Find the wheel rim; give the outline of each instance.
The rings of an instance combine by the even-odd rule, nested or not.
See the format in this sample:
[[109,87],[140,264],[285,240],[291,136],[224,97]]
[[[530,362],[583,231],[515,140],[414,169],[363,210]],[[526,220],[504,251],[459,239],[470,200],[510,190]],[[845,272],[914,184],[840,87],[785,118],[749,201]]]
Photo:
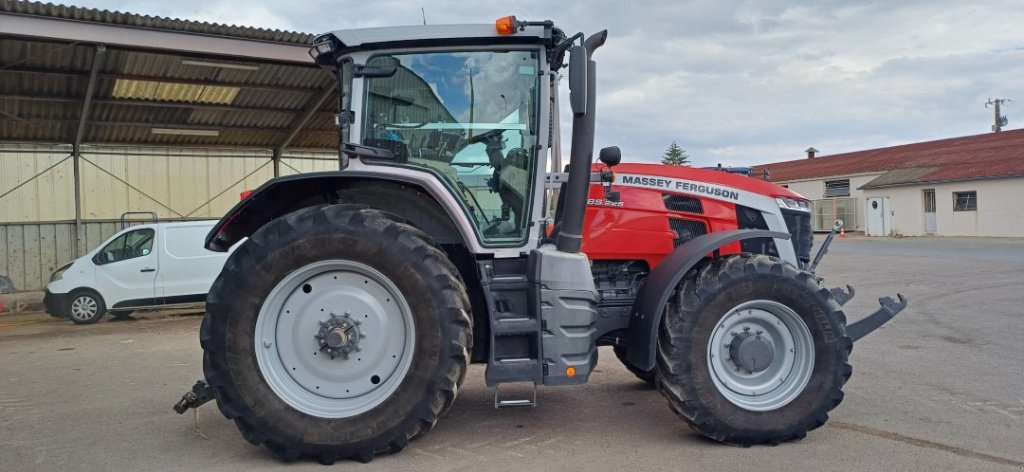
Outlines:
[[[707,347],[707,361],[712,380],[719,393],[735,405],[750,411],[768,411],[780,408],[797,398],[809,382],[814,368],[814,342],[808,326],[796,312],[781,303],[768,300],[752,300],[739,305],[726,313],[718,322]],[[745,342],[753,347],[744,347]]]
[[334,418],[354,416],[370,410],[388,398],[405,378],[413,357],[415,332],[411,309],[398,288],[388,277],[370,266],[355,261],[331,260],[309,264],[288,275],[271,291],[260,310],[255,327],[255,350],[262,375],[276,395],[295,409],[317,417]]
[[88,321],[92,319],[97,315],[98,309],[98,304],[96,300],[90,296],[84,295],[75,298],[72,302],[70,311],[73,318],[82,321]]

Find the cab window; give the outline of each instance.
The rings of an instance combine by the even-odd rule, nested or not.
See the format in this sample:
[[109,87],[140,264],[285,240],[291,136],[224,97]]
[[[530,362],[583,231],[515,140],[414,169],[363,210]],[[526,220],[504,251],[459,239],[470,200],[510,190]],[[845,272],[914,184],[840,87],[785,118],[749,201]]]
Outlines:
[[387,161],[366,161],[372,164],[411,166],[434,173],[460,201],[486,245],[505,246],[521,244],[527,236],[538,144],[537,108],[540,62],[537,51],[507,51],[434,52],[375,56],[367,63],[372,66],[393,67],[397,72],[391,77],[366,79],[361,144],[391,150],[397,158]]
[[94,258],[94,262],[99,265],[107,264],[149,255],[152,250],[155,233],[153,229],[147,229],[149,228],[130,231],[115,238],[106,245]]

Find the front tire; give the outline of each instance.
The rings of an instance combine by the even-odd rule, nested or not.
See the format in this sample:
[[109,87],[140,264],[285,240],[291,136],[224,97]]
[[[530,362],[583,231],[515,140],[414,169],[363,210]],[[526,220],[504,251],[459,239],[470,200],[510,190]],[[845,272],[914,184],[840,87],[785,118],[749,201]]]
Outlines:
[[616,346],[612,349],[616,357],[623,365],[627,370],[640,380],[653,387],[656,385],[656,373],[654,369],[648,370],[641,370],[631,364],[627,358],[627,352],[625,348]]
[[807,432],[823,425],[828,420],[828,413],[843,400],[842,388],[852,372],[848,359],[852,344],[846,334],[845,317],[829,291],[820,285],[814,276],[776,258],[763,255],[744,254],[717,259],[688,274],[671,299],[659,331],[657,370],[662,394],[668,399],[670,407],[695,430],[717,441],[746,446],[765,443],[772,444],[804,438]]
[[82,325],[95,323],[101,319],[106,312],[106,308],[102,297],[97,293],[91,290],[81,290],[73,293],[69,298],[68,305],[66,311],[70,320],[76,324]]
[[233,421],[251,444],[264,444],[286,461],[305,456],[327,464],[346,457],[368,462],[375,454],[395,452],[432,428],[440,414],[452,404],[467,369],[471,344],[469,302],[456,268],[425,234],[376,210],[349,205],[302,209],[266,225],[234,252],[210,290],[201,332],[206,380],[216,389],[220,412]]

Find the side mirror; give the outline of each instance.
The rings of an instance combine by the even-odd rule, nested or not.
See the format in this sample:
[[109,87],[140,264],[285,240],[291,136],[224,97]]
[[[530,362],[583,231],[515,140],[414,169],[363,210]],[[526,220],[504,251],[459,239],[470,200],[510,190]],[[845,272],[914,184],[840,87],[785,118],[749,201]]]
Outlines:
[[578,45],[570,48],[569,80],[570,96],[570,104],[572,111],[575,115],[582,115],[586,113],[587,103],[587,89],[588,63],[586,50],[584,46]]
[[621,151],[619,147],[615,146],[609,146],[601,149],[599,153],[599,160],[609,167],[613,167],[617,165],[621,162]]

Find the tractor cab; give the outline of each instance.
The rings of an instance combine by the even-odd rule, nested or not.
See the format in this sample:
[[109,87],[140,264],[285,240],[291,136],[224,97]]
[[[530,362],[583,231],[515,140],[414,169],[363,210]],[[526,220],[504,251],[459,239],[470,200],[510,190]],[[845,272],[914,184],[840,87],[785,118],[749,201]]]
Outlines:
[[537,226],[529,224],[542,218],[534,201],[542,198],[543,164],[550,148],[551,112],[559,68],[568,45],[564,34],[549,22],[521,22],[507,16],[495,25],[424,26],[335,31],[318,37],[311,52],[316,62],[338,78],[340,98],[338,119],[341,167],[383,173],[422,173],[438,180],[471,224],[474,238],[484,247],[520,247],[537,237]]

